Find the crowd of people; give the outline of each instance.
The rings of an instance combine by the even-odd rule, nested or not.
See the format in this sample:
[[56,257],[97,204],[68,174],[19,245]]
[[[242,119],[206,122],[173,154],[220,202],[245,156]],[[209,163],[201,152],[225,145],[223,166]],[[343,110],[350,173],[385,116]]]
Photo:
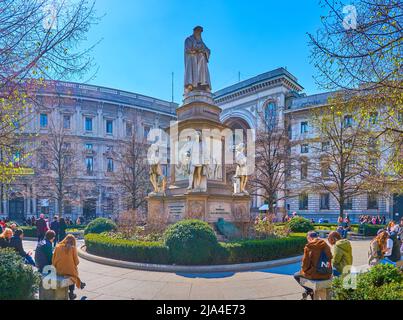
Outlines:
[[[303,296],[304,301],[309,296],[312,300],[314,296],[314,290],[301,283],[302,278],[313,280],[328,280],[333,277],[337,277],[350,272],[353,261],[353,255],[351,243],[338,231],[334,231],[329,234],[327,241],[320,239],[319,234],[315,231],[310,231],[307,235],[307,244],[304,249],[304,253],[301,266],[301,270],[294,275],[295,280],[305,289]],[[386,228],[379,230],[376,237],[370,242],[370,246],[368,254],[368,265],[371,267],[380,264],[390,264],[394,265],[402,259],[403,251],[403,217],[398,225],[392,221],[388,224]],[[348,224],[338,226],[344,228]]]
[[387,220],[385,216],[380,217],[379,215],[377,216],[361,215],[359,218],[359,223],[362,224],[382,225],[386,225]]
[[26,264],[34,266],[43,275],[46,266],[53,266],[56,271],[57,275],[61,276],[70,277],[74,284],[69,287],[69,299],[74,300],[77,296],[74,292],[76,287],[82,289],[85,287],[85,283],[80,280],[78,269],[79,261],[77,251],[77,245],[75,237],[70,234],[66,234],[66,230],[69,226],[65,219],[55,216],[51,222],[46,219],[44,214],[41,214],[39,219],[35,219],[35,225],[32,220],[31,223],[36,226],[37,232],[37,244],[34,258],[32,257],[33,253],[25,251],[23,245],[24,232],[15,223],[9,224],[3,220],[0,224],[0,249],[12,249],[23,258]]

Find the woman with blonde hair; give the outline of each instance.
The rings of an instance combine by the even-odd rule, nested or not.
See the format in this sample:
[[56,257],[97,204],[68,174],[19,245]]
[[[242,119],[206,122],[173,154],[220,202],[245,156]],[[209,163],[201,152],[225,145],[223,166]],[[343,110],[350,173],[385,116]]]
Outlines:
[[52,263],[55,268],[58,275],[70,277],[74,284],[69,287],[69,296],[70,300],[74,300],[76,296],[74,293],[74,287],[82,289],[85,287],[85,283],[82,282],[79,277],[78,268],[79,261],[77,251],[76,240],[73,235],[69,234],[62,241],[58,243],[53,254]]
[[369,260],[368,262],[370,266],[372,266],[376,265],[383,259],[385,254],[388,250],[387,247],[387,243],[389,236],[386,230],[379,230],[377,236],[371,241],[370,245],[370,249],[368,254]]
[[10,243],[12,236],[13,238],[13,233],[12,229],[8,228],[4,228],[6,229],[0,234],[0,249],[10,248],[11,247],[11,243]]

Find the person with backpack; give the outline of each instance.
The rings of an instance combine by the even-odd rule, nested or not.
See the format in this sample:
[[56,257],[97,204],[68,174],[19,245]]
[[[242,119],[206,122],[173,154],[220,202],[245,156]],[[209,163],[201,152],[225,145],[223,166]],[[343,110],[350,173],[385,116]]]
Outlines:
[[343,274],[347,266],[352,266],[353,261],[352,248],[351,244],[349,240],[343,238],[338,232],[334,231],[329,234],[328,239],[329,244],[333,247],[332,255],[333,255],[332,259],[333,275],[335,276],[339,276]]
[[45,239],[40,242],[37,245],[35,253],[35,263],[40,273],[43,273],[43,268],[46,266],[51,266],[52,264],[53,250],[53,242],[55,241],[56,235],[54,231],[52,230],[48,230],[45,234]]
[[301,285],[301,278],[312,280],[329,280],[332,276],[333,271],[331,262],[332,258],[331,250],[327,243],[323,240],[319,238],[318,233],[314,231],[310,231],[307,235],[307,240],[308,242],[304,249],[304,253],[301,266],[301,270],[294,275],[295,280],[306,290],[303,294],[303,300],[305,300],[309,295],[313,301],[314,290],[311,288]]

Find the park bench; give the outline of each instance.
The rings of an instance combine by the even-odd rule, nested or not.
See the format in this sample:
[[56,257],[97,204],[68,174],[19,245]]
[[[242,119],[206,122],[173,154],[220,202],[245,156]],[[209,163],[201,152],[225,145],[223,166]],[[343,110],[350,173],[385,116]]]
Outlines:
[[68,293],[68,287],[73,284],[73,283],[70,277],[59,276],[53,275],[43,275],[41,283],[39,289],[39,300],[69,300]]
[[332,279],[328,280],[312,280],[304,278],[301,278],[301,285],[305,286],[314,290],[314,300],[330,300],[330,298]]

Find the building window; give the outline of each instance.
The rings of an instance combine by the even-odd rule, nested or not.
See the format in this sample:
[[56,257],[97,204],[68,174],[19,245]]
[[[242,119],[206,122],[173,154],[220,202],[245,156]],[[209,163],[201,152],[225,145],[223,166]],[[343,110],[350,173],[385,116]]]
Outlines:
[[71,215],[72,213],[72,206],[70,201],[66,200],[65,199],[63,206],[64,210],[64,214],[67,215]]
[[106,133],[109,134],[113,134],[113,120],[106,120]]
[[308,144],[304,144],[302,145],[301,146],[301,154],[305,154],[309,153],[309,146]]
[[330,166],[329,162],[324,160],[324,161],[321,162],[321,176],[324,180],[325,179],[329,178]]
[[146,141],[148,138],[149,132],[150,134],[151,127],[147,126],[144,126],[144,134],[143,136]]
[[111,173],[114,172],[114,163],[112,158],[108,158],[107,161],[107,172]]
[[293,137],[292,132],[292,125],[289,125],[288,128],[288,136],[289,140],[292,140]]
[[63,128],[66,129],[70,129],[71,127],[71,116],[69,115],[64,115],[63,118]]
[[40,127],[43,128],[47,128],[48,126],[48,115],[44,113],[42,114],[40,114]]
[[86,143],[85,145],[85,149],[90,151],[93,150],[93,144],[89,143]]
[[272,130],[276,127],[277,117],[277,107],[275,103],[271,102],[270,102],[267,106],[265,110],[265,119],[266,125],[268,130]]
[[308,210],[308,194],[304,193],[299,195],[299,210]]
[[94,165],[94,161],[93,157],[86,157],[86,158],[85,162],[87,175],[92,175],[94,170],[93,170],[94,168],[93,163]]
[[367,209],[370,210],[377,210],[379,208],[378,205],[378,198],[377,194],[373,193],[369,193],[367,199],[368,203],[367,204]]
[[307,179],[308,175],[308,162],[305,160],[303,160],[301,164],[301,180]]
[[42,155],[40,159],[40,169],[44,170],[48,169],[48,161],[46,157]]
[[309,133],[308,132],[308,122],[304,121],[306,122],[301,122],[301,134]]
[[328,141],[324,141],[326,142],[322,142],[322,144],[321,148],[322,152],[328,151],[330,146],[330,142]]
[[132,137],[133,131],[133,127],[131,123],[126,123],[126,136],[128,137]]
[[352,197],[348,197],[344,202],[344,210],[352,210],[353,206],[353,201]]
[[350,115],[346,115],[344,118],[344,127],[347,128],[352,126],[353,122],[353,117]]
[[320,210],[329,210],[330,208],[330,194],[328,193],[322,193],[324,194],[320,194]]
[[90,117],[86,117],[85,120],[85,130],[88,132],[92,132],[93,130],[93,119]]

